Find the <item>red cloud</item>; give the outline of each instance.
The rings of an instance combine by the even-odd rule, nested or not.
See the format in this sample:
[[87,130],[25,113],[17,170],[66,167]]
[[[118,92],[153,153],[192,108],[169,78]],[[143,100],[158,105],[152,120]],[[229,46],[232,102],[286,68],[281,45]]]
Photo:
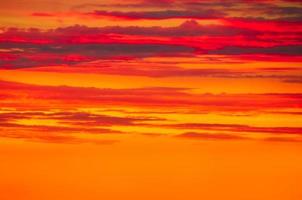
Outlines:
[[[202,55],[220,55],[239,56],[255,60],[260,59],[268,59],[267,55],[273,55],[269,58],[277,61],[281,59],[292,60],[301,60],[301,36],[300,31],[293,26],[289,26],[285,28],[280,23],[279,29],[285,32],[255,30],[251,27],[246,27],[239,24],[223,26],[202,26],[193,21],[188,21],[178,27],[167,28],[161,27],[114,27],[92,28],[84,26],[76,26],[44,31],[37,29],[22,30],[18,29],[8,29],[0,34],[0,48],[6,50],[0,53],[1,60],[0,67],[5,68],[35,67],[42,66],[67,65],[87,64],[88,62],[109,59],[115,60],[120,59],[137,59],[147,57],[162,56],[183,56],[188,57]],[[291,32],[292,29],[297,32]]]
[[[193,109],[199,111],[205,111],[209,112],[214,111],[235,112],[246,111],[266,111],[276,109],[297,108],[302,108],[302,94],[222,94],[218,95],[206,94],[190,94],[188,90],[181,88],[149,88],[127,89],[111,89],[87,88],[60,86],[42,86],[25,84],[1,81],[0,87],[1,91],[0,94],[7,97],[0,102],[4,107],[8,107],[12,106],[17,107],[29,106],[38,107],[40,106],[47,107],[48,101],[53,102],[48,107],[65,106],[66,108],[76,106],[82,107],[95,105],[113,105],[139,107],[149,107],[166,108],[170,107],[179,108],[185,107],[189,109]],[[236,127],[242,129],[253,130],[248,127]],[[16,101],[19,97],[23,97],[23,102]],[[204,125],[192,124],[193,127],[203,126]],[[271,132],[275,130],[266,130]]]

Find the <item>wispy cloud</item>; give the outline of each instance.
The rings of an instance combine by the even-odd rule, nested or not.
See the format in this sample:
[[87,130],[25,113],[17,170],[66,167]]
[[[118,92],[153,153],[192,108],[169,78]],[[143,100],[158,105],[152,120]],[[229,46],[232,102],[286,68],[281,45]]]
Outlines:
[[[32,102],[33,98],[42,103],[45,108],[48,105],[43,103],[49,101],[54,103],[48,107],[53,107],[63,105],[67,107],[76,105],[81,107],[97,105],[114,105],[138,107],[171,107],[178,108],[185,107],[201,111],[224,111],[228,112],[247,111],[255,111],[279,109],[301,108],[301,100],[302,96],[300,93],[294,94],[207,94],[191,94],[190,89],[182,88],[144,88],[122,89],[83,88],[81,87],[55,86],[43,86],[1,81],[1,95],[7,96],[2,101],[3,106],[21,106],[31,105],[34,107],[39,107],[39,104]],[[17,100],[21,96],[26,96],[22,102]]]
[[210,133],[212,134],[205,133],[188,132],[181,134],[176,136],[176,137],[181,138],[193,139],[200,140],[236,140],[249,139],[246,137],[232,134],[218,133]]
[[219,131],[226,132],[224,131],[230,132],[251,133],[260,133],[281,134],[287,134],[302,135],[302,127],[259,127],[246,125],[236,124],[214,124],[194,123],[188,123],[186,124],[178,124],[166,125],[164,126],[169,127],[181,129],[196,130],[206,130]]

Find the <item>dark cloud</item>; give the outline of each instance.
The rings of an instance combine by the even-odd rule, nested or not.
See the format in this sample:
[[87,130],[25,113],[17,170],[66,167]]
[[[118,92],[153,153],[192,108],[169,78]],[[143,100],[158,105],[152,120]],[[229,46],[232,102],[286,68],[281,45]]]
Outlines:
[[68,27],[60,28],[53,31],[57,34],[66,35],[83,35],[106,34],[119,34],[132,35],[155,36],[165,36],[169,37],[178,36],[204,36],[202,35],[211,36],[228,36],[242,34],[254,35],[260,32],[254,31],[249,29],[239,28],[231,26],[215,25],[199,25],[196,21],[192,20],[188,20],[183,23],[179,26],[175,27],[162,27],[158,26],[148,27],[130,26],[126,27],[116,26],[101,27],[99,28],[93,27],[89,27],[77,25]]
[[22,48],[25,53],[19,53],[15,54],[15,58],[11,60],[4,60],[0,61],[0,67],[9,68],[16,68],[59,65],[72,65],[95,60],[104,59],[127,57],[140,58],[158,56],[178,56],[193,55],[195,48],[177,45],[145,44],[78,44],[56,45],[21,44],[10,43],[0,44],[0,48]]
[[[98,139],[80,138],[74,135],[69,134],[67,135],[63,133],[63,134],[59,132],[59,128],[57,133],[47,132],[43,132],[46,130],[42,130],[38,131],[34,129],[31,129],[30,132],[27,132],[23,129],[12,129],[13,125],[11,125],[9,129],[5,127],[6,126],[0,128],[0,138],[3,138],[16,139],[29,141],[36,142],[55,143],[60,144],[76,144],[89,143],[101,145],[105,145],[114,144],[120,141],[116,140],[104,139]],[[42,126],[39,127],[42,128]]]
[[160,118],[144,117],[120,117],[89,113],[81,112],[64,112],[62,113],[54,113],[47,115],[48,120],[49,119],[53,119],[60,120],[62,123],[75,125],[94,126],[113,126],[117,125],[122,126],[126,126],[143,125],[148,122],[157,121],[163,121],[165,120]]
[[248,133],[260,133],[281,134],[285,134],[302,135],[302,127],[257,127],[245,125],[237,124],[216,124],[196,123],[188,123],[186,124],[178,124],[166,125],[166,127],[176,128],[181,129],[202,130],[207,130],[220,131],[224,132],[225,131],[231,132]]
[[143,125],[148,122],[159,121],[163,121],[166,119],[151,117],[119,117],[106,115],[87,113],[89,112],[54,112],[50,113],[40,112],[5,112],[0,114],[0,118],[1,122],[14,122],[21,119],[46,119],[57,120],[62,124],[90,126],[90,127],[99,126],[113,126],[117,125],[122,126]]
[[265,138],[264,141],[269,142],[281,142],[296,143],[300,143],[302,142],[302,138],[299,138],[295,137],[297,138],[287,137],[267,137],[269,138]]
[[[86,135],[90,135],[92,134],[96,136],[103,135],[122,134],[129,133],[111,129],[114,126],[142,126],[146,123],[157,121],[162,121],[165,119],[152,117],[118,117],[98,114],[94,114],[86,112],[59,112],[27,111],[7,111],[0,114],[0,137],[16,139],[20,139],[39,142],[60,143],[67,143],[74,144],[83,143],[106,144],[112,144],[118,141],[114,140],[105,140],[97,138],[90,139],[88,138],[78,137],[78,134]],[[48,121],[51,120],[55,120],[58,125],[43,125],[40,123],[44,120]],[[21,120],[32,120],[30,121],[41,120],[35,125],[23,124]]]
[[207,9],[209,10],[197,10],[199,11],[191,10],[173,10],[153,11],[127,12],[113,11],[97,10],[91,13],[87,13],[87,14],[100,17],[105,16],[128,19],[130,20],[135,19],[166,19],[179,18],[200,19],[218,18],[224,16],[224,13],[220,11],[211,9]]
[[302,76],[298,77],[294,77],[283,80],[283,82],[288,83],[302,84]]
[[37,125],[26,125],[10,122],[1,122],[0,124],[2,129],[8,131],[8,129],[12,129],[16,128],[22,132],[26,132],[27,131],[41,133],[39,132],[44,132],[52,134],[58,134],[56,133],[65,134],[75,134],[79,133],[92,134],[122,134],[125,132],[118,131],[105,128],[88,127],[84,127],[78,126],[79,127],[73,126],[57,126]]
[[16,68],[59,65],[71,65],[69,66],[107,59],[137,59],[158,56],[164,57],[183,56],[194,56],[202,54],[215,55],[247,55],[251,54],[274,55],[283,55],[294,56],[301,55],[300,36],[299,31],[290,33],[284,32],[276,34],[271,31],[270,32],[237,27],[233,25],[199,25],[196,21],[192,20],[184,23],[177,27],[137,27],[133,26],[127,27],[89,27],[77,25],[73,26],[44,31],[37,29],[29,29],[25,30],[12,28],[8,29],[1,33],[0,44],[0,59],[0,67],[7,68]]
[[[251,1],[239,0],[223,1],[219,0],[209,1],[192,1],[188,0],[176,1],[169,0],[165,1],[157,1],[147,0],[140,3],[118,4],[86,4],[75,6],[73,9],[80,11],[92,9],[101,9],[108,8],[105,10],[98,10],[86,13],[90,15],[105,17],[110,17],[133,20],[146,19],[160,19],[181,18],[194,19],[215,18],[232,18],[234,12],[241,13],[246,13],[242,19],[251,19],[281,21],[301,21],[301,8],[297,4],[298,1],[285,1],[275,2],[263,0]],[[152,11],[135,11],[138,8],[148,8]],[[122,8],[127,8],[134,11],[124,12],[118,11]],[[114,10],[108,11],[109,8]],[[153,12],[151,8],[155,10]]]
[[229,47],[225,47],[221,49],[209,50],[208,53],[211,54],[230,55],[252,54],[264,54],[283,55],[301,55],[302,50],[302,46],[300,45],[291,45],[289,46],[284,46],[264,47],[239,47],[233,46]]
[[[14,122],[11,118],[8,122],[2,121],[0,123],[0,138],[20,139],[30,141],[36,142],[59,143],[78,144],[82,143],[105,144],[113,144],[117,142],[116,140],[103,139],[95,138],[92,139],[80,137],[76,134],[97,134],[95,135],[104,134],[122,134],[123,132],[113,130],[106,128],[87,127],[69,126],[58,126],[36,125],[26,125]],[[20,116],[16,118],[21,118],[22,113],[19,113]],[[15,113],[11,116],[16,115]]]
[[231,134],[217,133],[200,133],[192,132],[188,132],[175,136],[179,138],[184,138],[200,140],[237,140],[248,139],[248,138],[243,136]]
[[300,143],[302,142],[302,138],[300,137],[284,137],[280,136],[276,137],[253,138],[249,137],[244,134],[232,133],[209,133],[191,132],[187,132],[174,136],[177,138],[189,139],[202,141],[203,140],[215,140],[228,141],[243,140],[260,141],[271,142],[290,143]]

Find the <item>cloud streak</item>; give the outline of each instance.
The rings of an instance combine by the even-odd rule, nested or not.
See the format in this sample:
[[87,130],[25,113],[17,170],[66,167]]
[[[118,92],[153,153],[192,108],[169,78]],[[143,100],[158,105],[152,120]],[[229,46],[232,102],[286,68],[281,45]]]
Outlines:
[[188,132],[175,136],[178,138],[183,138],[199,140],[240,140],[247,139],[249,138],[241,136],[230,134],[212,133],[213,134],[204,133]]
[[[161,88],[163,87],[154,88],[113,89],[88,88],[61,86],[44,86],[25,84],[13,82],[1,81],[0,87],[1,91],[0,95],[11,96],[3,99],[1,104],[5,107],[8,106],[22,106],[30,105],[34,107],[40,107],[39,103],[32,103],[33,98],[47,107],[44,103],[48,101],[54,102],[48,107],[53,107],[63,105],[67,107],[76,105],[81,107],[97,105],[115,105],[147,108],[150,107],[155,107],[159,108],[170,107],[178,108],[185,107],[192,109],[196,109],[200,111],[222,111],[229,112],[252,111],[262,111],[275,109],[279,109],[302,108],[301,102],[302,94],[241,94],[191,94],[190,89],[182,88]],[[26,96],[22,102],[14,100]],[[155,120],[146,118],[145,120]]]
[[[0,65],[1,68],[20,68],[63,65],[71,66],[83,64],[82,65],[101,60],[138,59],[153,57],[195,57],[203,55],[220,55],[237,56],[254,55],[254,60],[259,55],[272,55],[277,59],[282,55],[289,56],[288,60],[301,58],[301,31],[277,33],[272,30],[270,32],[246,27],[244,24],[237,26],[233,24],[225,25],[200,25],[195,21],[187,21],[177,27],[121,27],[117,26],[113,27],[93,28],[85,26],[75,26],[43,31],[38,29],[31,29],[25,30],[10,28],[0,34],[0,56],[1,60]],[[286,30],[295,29],[293,25],[285,28],[281,26]]]
[[[0,68],[3,73],[0,83],[0,137],[45,142],[81,144],[88,143],[111,144],[137,134],[142,137],[159,136],[169,136],[156,138],[171,138],[202,140],[237,141],[300,142],[301,133],[300,118],[302,107],[302,94],[299,87],[302,79],[301,72],[302,51],[301,6],[300,1],[286,0],[275,1],[259,0],[255,1],[235,0],[226,1],[218,0],[159,0],[126,1],[113,1],[98,3],[79,1],[73,4],[55,2],[35,2],[35,6],[12,3],[16,5],[14,10],[4,2],[0,8],[4,11],[0,36]],[[49,3],[61,5],[53,7]],[[16,80],[19,82],[10,82],[5,80]]]
[[[250,2],[240,0],[224,2],[226,1],[214,0],[216,1],[157,1],[159,2],[151,1],[144,1],[140,3],[120,4],[85,4],[74,7],[75,10],[79,11],[95,9],[93,12],[89,12],[83,13],[97,17],[105,17],[122,19],[126,20],[161,19],[181,18],[192,19],[217,18],[231,18],[238,17],[239,12],[242,19],[286,21],[301,21],[301,8],[297,6],[298,2],[292,1],[263,1],[261,0]],[[139,11],[137,9],[149,8],[149,11]],[[120,11],[124,8],[128,8],[129,11]],[[154,9],[150,11],[150,7]]]
[[206,124],[198,123],[192,124],[194,123],[189,123],[187,124],[179,124],[167,125],[167,127],[177,128],[179,129],[200,130],[205,130],[220,131],[225,132],[225,131],[229,132],[250,133],[260,133],[281,134],[285,134],[302,135],[302,127],[256,127],[247,125],[235,124]]

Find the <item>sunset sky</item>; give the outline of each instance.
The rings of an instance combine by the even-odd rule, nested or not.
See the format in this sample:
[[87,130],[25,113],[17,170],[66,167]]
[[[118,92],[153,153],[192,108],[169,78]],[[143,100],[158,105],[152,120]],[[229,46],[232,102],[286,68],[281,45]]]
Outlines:
[[302,200],[302,2],[297,0],[128,0],[10,0],[0,1],[0,200],[100,200],[223,200]]

